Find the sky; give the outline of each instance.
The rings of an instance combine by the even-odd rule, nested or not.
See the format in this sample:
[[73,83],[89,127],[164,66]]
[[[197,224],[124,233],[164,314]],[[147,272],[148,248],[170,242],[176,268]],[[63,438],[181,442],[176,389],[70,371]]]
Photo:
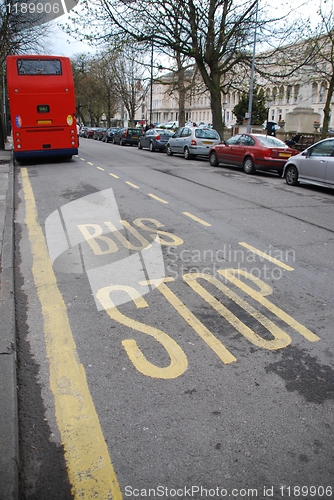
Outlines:
[[73,38],[68,36],[59,26],[60,23],[65,24],[66,20],[66,16],[63,16],[52,22],[52,33],[46,45],[47,49],[47,53],[54,55],[60,55],[64,56],[71,57],[77,54],[84,53],[93,53],[94,49],[87,44],[77,41]]
[[[52,34],[46,44],[47,49],[46,52],[55,55],[62,55],[72,57],[77,54],[84,53],[93,53],[96,51],[87,44],[77,41],[73,38],[69,37],[58,25],[67,23],[67,14],[58,18],[51,23],[52,27]],[[315,10],[315,5],[306,0],[295,0],[293,6],[296,10],[295,14],[301,11],[305,14],[310,14],[310,11]],[[288,0],[278,0],[278,4],[280,4],[280,8],[283,12],[287,8],[291,9],[291,4],[287,7],[285,4]],[[333,0],[327,0],[328,4],[333,5]],[[275,10],[279,9],[278,5],[275,4]]]

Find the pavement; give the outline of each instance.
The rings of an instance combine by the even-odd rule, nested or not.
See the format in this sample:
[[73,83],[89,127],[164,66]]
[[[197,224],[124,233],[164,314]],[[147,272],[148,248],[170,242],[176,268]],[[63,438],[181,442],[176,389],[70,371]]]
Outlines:
[[14,165],[11,142],[9,137],[4,151],[0,151],[0,500],[18,500],[18,475],[19,467],[18,434],[17,389],[16,374],[16,360],[15,310],[14,293],[14,270],[13,266],[14,254]]

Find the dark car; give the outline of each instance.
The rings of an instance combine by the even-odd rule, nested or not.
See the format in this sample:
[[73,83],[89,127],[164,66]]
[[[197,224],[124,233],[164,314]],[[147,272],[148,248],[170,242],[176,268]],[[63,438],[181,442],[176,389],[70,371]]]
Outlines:
[[113,144],[119,144],[123,146],[127,144],[131,145],[137,145],[141,132],[139,129],[135,128],[120,128],[113,136],[113,141],[112,139]]
[[245,173],[250,174],[254,173],[256,170],[275,171],[281,176],[283,175],[283,169],[285,164],[290,157],[299,153],[298,150],[290,148],[282,141],[276,137],[258,134],[236,134],[222,144],[216,145],[211,148],[209,154],[209,158],[211,166],[217,166],[220,164],[242,167]]
[[107,129],[106,127],[95,128],[93,135],[93,139],[98,140],[102,140],[104,134]]
[[112,142],[114,134],[120,130],[118,127],[111,127],[107,129],[106,130],[103,135],[102,140],[104,142]]
[[164,151],[166,149],[166,145],[169,139],[173,134],[174,132],[170,130],[166,129],[158,128],[153,128],[155,129],[150,129],[145,132],[145,134],[139,137],[138,145],[138,149],[148,148],[152,153],[156,150]]
[[301,153],[289,159],[286,164],[284,170],[284,176],[288,185],[296,186],[300,183],[313,184],[319,186],[328,187],[334,189],[334,138],[327,138],[311,146]]

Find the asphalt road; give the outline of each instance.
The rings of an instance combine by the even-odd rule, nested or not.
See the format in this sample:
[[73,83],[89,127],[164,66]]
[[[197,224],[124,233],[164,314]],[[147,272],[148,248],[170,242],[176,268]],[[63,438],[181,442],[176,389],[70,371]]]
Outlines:
[[82,139],[78,156],[68,162],[17,165],[16,256],[16,300],[19,343],[19,407],[21,470],[21,498],[43,500],[134,498],[259,498],[333,498],[333,452],[334,344],[333,338],[334,272],[334,193],[317,187],[290,187],[275,174],[259,173],[251,177],[234,168],[212,168],[207,161],[193,160]]

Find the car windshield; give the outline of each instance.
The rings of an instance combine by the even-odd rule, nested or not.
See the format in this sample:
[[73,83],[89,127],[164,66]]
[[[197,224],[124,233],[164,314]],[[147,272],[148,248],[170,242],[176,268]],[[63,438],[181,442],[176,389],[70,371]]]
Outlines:
[[161,135],[166,135],[170,136],[174,135],[174,132],[170,130],[166,129],[156,129],[157,132]]
[[134,129],[130,128],[128,130],[129,135],[130,134],[138,135],[139,132],[138,129]]
[[218,140],[220,139],[218,134],[215,130],[211,129],[205,129],[201,128],[195,130],[195,136],[196,138],[205,139],[213,139]]
[[276,147],[285,148],[287,147],[285,143],[279,139],[276,138],[272,136],[266,136],[262,135],[264,136],[257,136],[257,138],[262,145],[268,147]]

